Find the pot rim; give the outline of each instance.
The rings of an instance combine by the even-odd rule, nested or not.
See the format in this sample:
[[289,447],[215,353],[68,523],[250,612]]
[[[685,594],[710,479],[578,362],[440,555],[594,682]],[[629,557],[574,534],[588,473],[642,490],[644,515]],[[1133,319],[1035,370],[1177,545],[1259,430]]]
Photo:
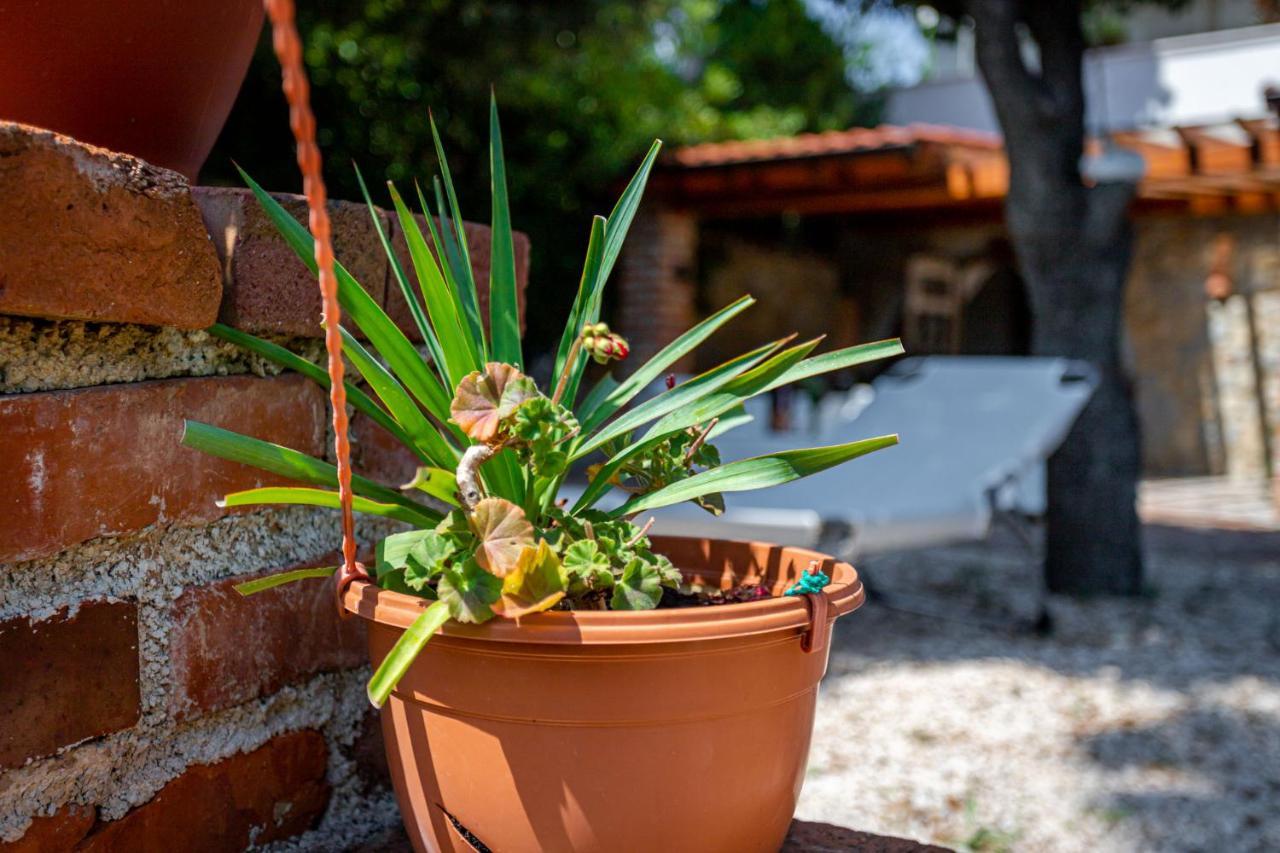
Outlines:
[[[716,640],[741,636],[809,628],[812,614],[806,596],[778,596],[758,601],[719,606],[658,609],[646,611],[553,611],[531,614],[518,620],[495,618],[477,626],[450,621],[438,633],[445,637],[498,642],[573,645],[621,644]],[[357,581],[348,586],[342,601],[343,609],[364,619],[403,630],[433,601],[380,588],[371,582]],[[775,546],[798,558],[820,560],[829,564],[828,573],[832,580],[824,589],[832,619],[855,610],[865,602],[865,591],[854,567],[824,554],[797,547]],[[732,540],[695,537],[663,537],[668,541],[706,541],[736,544],[756,544]]]

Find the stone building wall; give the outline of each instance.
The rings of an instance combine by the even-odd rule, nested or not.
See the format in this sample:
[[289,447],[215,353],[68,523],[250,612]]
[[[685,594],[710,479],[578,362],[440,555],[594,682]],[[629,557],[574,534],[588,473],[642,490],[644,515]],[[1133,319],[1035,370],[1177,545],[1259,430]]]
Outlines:
[[[1128,341],[1142,430],[1146,471],[1157,476],[1224,474],[1253,479],[1267,476],[1265,431],[1280,427],[1274,411],[1265,415],[1262,404],[1268,388],[1274,388],[1280,359],[1268,354],[1274,347],[1265,315],[1280,289],[1280,219],[1273,215],[1224,217],[1152,216],[1137,221],[1134,254],[1127,294]],[[1206,281],[1220,264],[1233,293],[1220,301],[1206,294]],[[1214,256],[1225,240],[1229,248],[1220,258]]]
[[[273,338],[318,361],[322,354],[314,283],[242,190],[191,188],[174,173],[40,131],[0,122],[0,472],[0,660],[0,851],[187,849],[238,851],[253,844],[300,850],[347,850],[399,823],[388,788],[376,718],[364,697],[368,668],[361,624],[338,620],[329,581],[307,581],[244,599],[230,588],[245,578],[290,567],[334,565],[341,538],[336,513],[303,507],[228,512],[214,502],[224,494],[279,479],[180,447],[183,418],[204,420],[321,456],[330,448],[326,396],[319,387],[241,352],[202,331],[216,319]],[[338,256],[406,329],[408,314],[362,205],[335,202],[332,209]],[[413,467],[368,421],[353,423],[355,469],[399,484]],[[468,230],[478,275],[487,288],[488,231],[478,226]],[[524,286],[529,243],[518,234],[517,265]],[[366,544],[387,528],[361,522],[360,537]]]

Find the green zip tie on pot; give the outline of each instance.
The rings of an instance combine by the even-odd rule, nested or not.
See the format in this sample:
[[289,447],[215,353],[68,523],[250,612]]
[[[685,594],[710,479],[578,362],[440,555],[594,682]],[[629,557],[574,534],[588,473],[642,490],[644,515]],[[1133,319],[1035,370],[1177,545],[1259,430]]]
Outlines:
[[783,594],[788,596],[815,593],[821,593],[830,582],[828,575],[817,569],[816,562],[800,579],[785,590]]

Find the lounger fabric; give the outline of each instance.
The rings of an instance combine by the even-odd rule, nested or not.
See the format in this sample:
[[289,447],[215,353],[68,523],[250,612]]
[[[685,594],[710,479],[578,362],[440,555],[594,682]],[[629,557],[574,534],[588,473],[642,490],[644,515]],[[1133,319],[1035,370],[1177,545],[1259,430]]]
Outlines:
[[876,380],[870,400],[865,389],[825,400],[816,412],[804,404],[797,407],[796,428],[780,435],[768,431],[768,400],[750,401],[754,421],[720,437],[716,443],[725,462],[799,446],[827,445],[891,433],[900,434],[901,444],[811,477],[768,490],[725,494],[728,510],[719,520],[688,504],[656,511],[655,533],[760,539],[813,547],[832,526],[852,531],[852,551],[858,555],[987,537],[995,508],[1039,516],[1045,510],[1044,470],[1046,460],[1061,443],[1095,388],[1088,366],[1062,359],[958,356],[909,358]]

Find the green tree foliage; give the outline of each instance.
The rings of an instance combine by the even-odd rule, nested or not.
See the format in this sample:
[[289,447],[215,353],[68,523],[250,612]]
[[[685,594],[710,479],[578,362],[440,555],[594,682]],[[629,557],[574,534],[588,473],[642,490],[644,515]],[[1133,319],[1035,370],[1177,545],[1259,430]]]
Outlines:
[[[381,185],[386,178],[403,184],[436,171],[427,108],[433,109],[452,160],[461,198],[488,197],[487,120],[491,84],[503,105],[503,131],[512,152],[510,191],[514,225],[533,239],[533,270],[541,298],[528,315],[533,350],[550,348],[577,281],[591,217],[655,136],[673,143],[770,136],[875,122],[876,100],[856,94],[848,83],[845,49],[808,15],[801,0],[332,0],[310,0],[297,8],[332,197],[361,198],[351,161],[360,162],[377,202],[390,206]],[[296,189],[299,185],[276,64],[264,36],[230,120],[203,174],[207,183],[237,183],[233,160],[273,189]],[[466,218],[488,221],[488,209],[464,208]]]

